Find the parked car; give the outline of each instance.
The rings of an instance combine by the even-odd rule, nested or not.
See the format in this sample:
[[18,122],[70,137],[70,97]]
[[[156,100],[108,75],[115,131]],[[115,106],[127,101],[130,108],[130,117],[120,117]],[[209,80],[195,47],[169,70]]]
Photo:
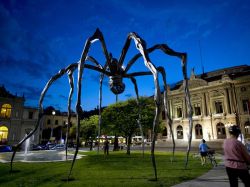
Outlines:
[[65,148],[65,144],[56,144],[55,146],[50,149],[52,150],[64,150]]
[[12,152],[12,150],[11,146],[5,145],[0,145],[0,152]]
[[47,143],[46,146],[45,150],[46,148],[46,150],[50,150],[57,145],[53,143]]
[[38,144],[39,145],[32,145],[32,149],[33,151],[44,150],[46,149],[46,145],[42,145]]

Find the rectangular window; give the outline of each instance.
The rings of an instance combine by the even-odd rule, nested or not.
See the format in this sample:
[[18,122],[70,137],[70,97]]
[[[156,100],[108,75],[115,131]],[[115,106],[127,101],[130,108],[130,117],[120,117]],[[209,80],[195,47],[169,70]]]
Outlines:
[[162,111],[162,120],[165,120],[166,119],[165,112],[166,111]]
[[246,113],[249,113],[249,109],[250,103],[248,99],[243,99],[245,100],[242,100],[243,107],[243,111]]
[[29,114],[28,119],[33,119],[33,112],[30,111]]
[[216,101],[215,104],[215,109],[217,114],[223,113],[223,109],[222,102],[218,101]]
[[55,125],[58,125],[58,120],[55,120]]
[[47,122],[48,126],[51,122],[50,119],[48,119]]
[[195,107],[194,106],[195,112],[196,117],[197,116],[201,115],[201,110],[199,106]]
[[200,116],[201,114],[201,108],[199,104],[195,104],[194,107],[194,115],[196,116]]
[[177,110],[177,118],[181,118],[182,116],[182,108],[178,107]]

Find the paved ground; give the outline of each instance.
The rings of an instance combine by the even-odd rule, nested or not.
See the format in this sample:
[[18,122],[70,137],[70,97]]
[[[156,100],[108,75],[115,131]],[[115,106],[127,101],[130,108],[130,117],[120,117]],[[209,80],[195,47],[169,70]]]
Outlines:
[[[208,172],[201,176],[193,180],[189,181],[173,186],[174,187],[229,187],[229,181],[226,173],[225,168],[223,163],[220,163],[218,166],[212,169]],[[240,180],[239,183],[239,187],[244,187],[244,185]]]

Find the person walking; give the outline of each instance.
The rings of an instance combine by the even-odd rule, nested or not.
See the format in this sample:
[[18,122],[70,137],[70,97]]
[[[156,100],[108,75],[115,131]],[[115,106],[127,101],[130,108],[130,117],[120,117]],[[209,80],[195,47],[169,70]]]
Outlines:
[[109,141],[107,137],[106,136],[104,143],[104,153],[105,155],[109,155]]
[[205,165],[206,163],[206,159],[209,147],[207,145],[205,140],[203,138],[202,141],[199,146],[199,149],[201,157],[201,165]]
[[230,137],[224,141],[223,147],[224,151],[224,161],[226,169],[230,184],[230,187],[238,187],[238,178],[240,178],[243,183],[244,183],[245,187],[249,187],[250,185],[250,177],[248,169],[248,167],[246,166],[250,165],[250,156],[247,151],[246,147],[239,141],[237,139],[239,135],[241,132],[240,128],[236,125],[234,125],[229,127],[229,131]]

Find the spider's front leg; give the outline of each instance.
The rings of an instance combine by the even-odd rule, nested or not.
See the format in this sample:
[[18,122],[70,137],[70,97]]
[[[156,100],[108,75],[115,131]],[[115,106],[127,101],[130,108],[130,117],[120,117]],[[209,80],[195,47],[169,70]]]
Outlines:
[[66,150],[65,148],[66,154],[66,159],[67,161],[68,145],[68,140],[69,132],[71,124],[71,105],[72,97],[74,89],[74,85],[73,72],[75,69],[73,70],[69,69],[67,73],[68,73],[68,78],[70,86],[70,89],[68,101],[68,112],[67,123],[66,138],[65,144],[66,148],[65,146]]
[[42,104],[46,93],[51,85],[58,79],[66,73],[69,69],[77,67],[78,64],[71,64],[71,65],[64,69],[62,69],[48,81],[42,92],[40,96],[39,103],[39,113],[38,120],[34,129],[16,145],[12,147],[14,147],[13,153],[12,155],[10,165],[11,163],[11,167],[10,171],[12,171],[13,163],[14,158],[16,153],[18,149],[19,148],[20,148],[23,143],[24,142],[34,134],[37,130],[40,125],[41,121],[42,118],[44,114],[43,113],[43,109]]
[[151,157],[154,170],[155,178],[156,181],[157,179],[157,172],[155,158],[154,151],[155,147],[156,135],[156,128],[158,127],[159,123],[159,117],[161,112],[162,104],[160,89],[158,77],[158,71],[155,66],[154,66],[150,60],[146,47],[146,43],[135,33],[131,33],[129,34],[124,47],[122,51],[122,54],[119,60],[120,66],[122,63],[125,55],[126,55],[128,48],[130,44],[130,40],[133,39],[135,43],[136,48],[138,49],[142,57],[143,57],[145,66],[148,68],[153,75],[154,79],[155,90],[155,94],[154,99],[156,108],[155,111],[155,115],[153,123],[152,132],[152,136],[151,153]]
[[164,85],[164,104],[165,114],[167,121],[170,131],[172,138],[173,148],[172,153],[172,157],[171,161],[175,160],[174,159],[175,149],[175,143],[174,136],[172,128],[172,120],[170,116],[170,112],[168,102],[167,92],[167,88],[166,73],[164,68],[163,67],[159,67],[157,68],[160,73],[161,73]]
[[141,114],[141,107],[140,103],[139,98],[138,88],[136,80],[134,77],[132,77],[130,78],[133,84],[134,84],[134,88],[136,93],[136,99],[139,111],[138,118],[137,122],[139,126],[142,138],[142,142],[143,156],[144,158],[144,153],[145,147],[144,138],[143,129],[141,123],[141,117],[142,119]]
[[[158,44],[148,49],[147,50],[148,53],[150,53],[156,50],[160,50],[164,52],[166,54],[171,56],[175,56],[181,59],[182,63],[182,67],[183,77],[184,81],[183,82],[185,94],[185,99],[187,103],[188,110],[189,126],[189,133],[188,144],[186,160],[185,167],[187,167],[189,154],[191,146],[192,138],[192,131],[193,127],[192,114],[193,112],[191,104],[190,95],[188,87],[188,80],[186,68],[187,64],[186,65],[187,59],[187,55],[188,54],[184,53],[177,52],[173,50],[165,44]],[[144,56],[140,53],[139,53],[136,55],[129,61],[125,70],[125,73],[128,72],[128,71],[133,64],[137,61],[139,57]]]
[[76,144],[77,144],[73,159],[70,170],[68,175],[68,179],[69,179],[75,162],[78,153],[80,141],[79,135],[80,129],[80,122],[83,111],[81,105],[81,97],[82,87],[81,80],[82,82],[83,72],[84,68],[88,53],[92,43],[93,43],[98,40],[101,42],[102,48],[108,64],[110,61],[110,57],[108,53],[104,39],[102,34],[98,28],[93,35],[86,40],[79,63],[78,68],[77,90],[77,98],[76,107],[77,119],[76,138]]

